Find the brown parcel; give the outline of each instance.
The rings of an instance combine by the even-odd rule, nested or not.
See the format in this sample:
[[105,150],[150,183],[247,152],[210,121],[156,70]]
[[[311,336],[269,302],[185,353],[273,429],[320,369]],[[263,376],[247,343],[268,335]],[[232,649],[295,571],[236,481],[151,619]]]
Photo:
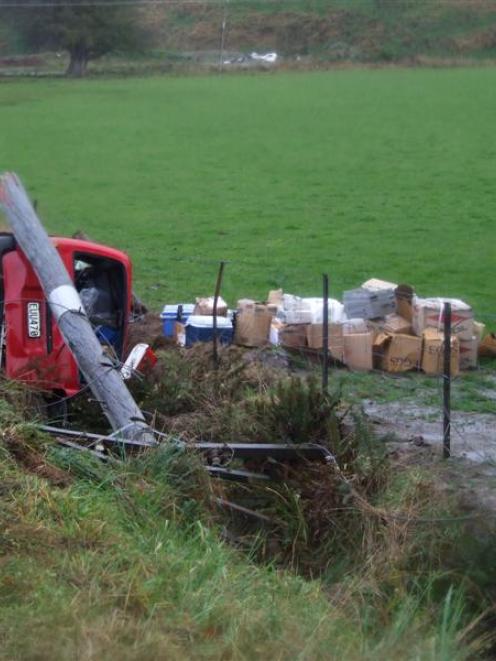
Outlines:
[[186,342],[186,327],[184,323],[180,322],[176,322],[174,328],[174,339],[177,345],[184,347]]
[[385,332],[394,334],[394,333],[406,335],[412,335],[412,330],[411,321],[404,318],[398,314],[393,313],[386,316],[384,321],[383,328]]
[[404,284],[399,284],[395,291],[396,309],[397,313],[405,319],[411,322],[413,317],[413,310],[412,303],[415,292],[412,286]]
[[479,356],[484,357],[496,357],[496,334],[490,333],[484,337],[482,341],[479,346]]
[[273,317],[273,315],[265,304],[254,303],[252,307],[246,307],[237,314],[234,340],[235,344],[251,347],[258,347],[267,344],[269,338],[270,328]]
[[[444,333],[435,329],[428,328],[422,333],[423,342],[421,368],[426,374],[433,375],[439,375],[443,373],[444,359]],[[451,338],[451,376],[456,376],[459,371],[459,339],[455,336]]]
[[[344,363],[344,351],[343,328],[342,324],[330,323],[329,328],[328,345],[331,356],[336,360]],[[323,345],[323,324],[308,324],[306,333],[308,346],[313,349],[322,349]]]
[[[193,314],[203,316],[209,316],[213,315],[214,297],[210,297],[206,298],[197,298],[196,303]],[[228,308],[227,303],[219,296],[217,303],[217,316],[227,316]]]
[[369,332],[370,329],[366,320],[359,318],[355,318],[353,319],[349,319],[343,322],[343,335],[354,334],[361,334]]
[[372,350],[373,332],[357,333],[344,335],[344,362],[350,369],[355,370],[364,371],[371,370],[373,366],[372,361]]
[[295,324],[293,325],[286,325],[281,329],[279,331],[280,344],[285,347],[292,348],[306,348],[307,344],[306,331],[308,324]]
[[459,366],[460,370],[476,369],[478,362],[478,356],[479,340],[475,335],[471,340],[459,340]]
[[237,302],[237,308],[235,308],[239,311],[246,309],[253,309],[255,306],[255,300],[251,299],[239,299]]
[[[441,331],[443,330],[444,320],[443,299],[415,299],[413,306],[413,317],[412,322],[413,332],[417,335],[421,336],[424,329],[431,328]],[[451,301],[451,311],[452,333],[460,339],[470,340],[474,336],[473,313],[472,308],[462,301],[453,299],[446,299]]]
[[412,335],[412,327],[410,322],[394,312],[381,319],[371,320],[367,320],[368,330],[373,330],[377,337],[385,333],[389,335],[396,334]]
[[420,365],[422,346],[422,342],[421,338],[409,335],[401,334],[392,334],[382,333],[375,338],[373,346],[374,352],[374,365],[389,372],[402,372],[414,369],[418,369]]
[[268,304],[277,306],[277,308],[283,308],[283,292],[282,288],[277,290],[273,290],[269,291],[267,299]]
[[485,330],[486,328],[485,324],[480,322],[474,321],[474,334],[477,338],[480,344],[485,335]]

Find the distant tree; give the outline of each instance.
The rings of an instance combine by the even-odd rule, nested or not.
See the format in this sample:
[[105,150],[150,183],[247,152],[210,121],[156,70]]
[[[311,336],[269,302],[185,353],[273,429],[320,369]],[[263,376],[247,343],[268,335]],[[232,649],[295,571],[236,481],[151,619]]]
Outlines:
[[[8,5],[4,10],[8,19],[12,22],[14,28],[22,37],[26,46],[34,50],[48,49],[68,51],[70,59],[66,74],[75,77],[83,77],[86,73],[88,62],[110,52],[118,51],[135,50],[144,44],[145,36],[139,20],[137,6],[109,6],[112,0],[98,0],[100,4],[84,5],[81,0],[13,0],[0,0],[0,10],[3,4]],[[40,5],[43,1],[47,2],[46,6]],[[108,6],[103,6],[103,2],[109,2]]]

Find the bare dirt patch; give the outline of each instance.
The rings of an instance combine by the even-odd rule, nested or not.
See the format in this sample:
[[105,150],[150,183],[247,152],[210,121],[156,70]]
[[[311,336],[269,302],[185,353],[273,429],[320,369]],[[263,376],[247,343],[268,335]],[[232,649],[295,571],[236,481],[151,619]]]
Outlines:
[[[363,404],[363,409],[376,433],[390,437],[392,449],[407,452],[419,447],[430,448],[433,455],[440,455],[442,444],[442,413],[439,408],[422,406],[415,402],[399,402],[377,403],[366,399]],[[452,415],[451,446],[452,456],[468,459],[473,462],[496,462],[496,415],[455,411]]]

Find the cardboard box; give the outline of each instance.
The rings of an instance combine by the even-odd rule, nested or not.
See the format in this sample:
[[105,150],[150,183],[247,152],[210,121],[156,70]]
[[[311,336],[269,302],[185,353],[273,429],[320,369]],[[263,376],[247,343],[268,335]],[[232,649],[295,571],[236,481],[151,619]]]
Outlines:
[[344,362],[351,370],[364,371],[373,369],[372,352],[373,332],[361,333],[343,335],[344,343]]
[[[343,328],[342,324],[329,324],[328,348],[331,356],[336,360],[344,363],[344,351]],[[311,324],[307,326],[307,343],[309,348],[321,350],[323,346],[323,324]]]
[[271,324],[273,318],[272,314],[266,305],[253,302],[253,305],[247,305],[238,312],[236,316],[236,320],[234,342],[239,345],[250,347],[257,347],[262,346],[268,343]]
[[290,325],[299,324],[308,324],[313,322],[313,313],[312,306],[309,299],[304,299],[300,297],[289,294],[283,294],[283,307],[286,323]]
[[473,312],[470,306],[458,299],[436,298],[427,299],[415,298],[413,304],[413,315],[412,324],[413,330],[416,335],[421,336],[423,332],[426,328],[433,328],[443,332],[444,316],[443,306],[445,302],[450,302],[452,310],[452,333],[456,335],[459,339],[469,340],[474,336],[473,316]]
[[373,345],[374,361],[374,365],[386,371],[394,373],[408,371],[414,369],[419,369],[422,351],[422,339],[415,336],[403,334],[395,334],[381,333],[375,339]]
[[397,285],[393,283],[379,279],[371,278],[362,284],[361,287],[368,290],[373,291],[383,290],[396,289]]
[[343,328],[343,334],[349,335],[354,334],[361,334],[369,332],[368,322],[361,318],[356,318],[354,319],[349,319],[342,324]]
[[460,370],[474,369],[477,368],[478,362],[478,355],[479,341],[476,335],[470,340],[459,340],[459,350],[460,354],[459,359],[459,364]]
[[286,325],[279,330],[279,341],[282,346],[290,348],[307,348],[307,338],[306,334],[307,324],[294,324],[292,325]]
[[279,307],[277,305],[270,303],[268,303],[267,306],[268,309],[271,313],[273,317],[276,317],[279,311]]
[[[444,357],[444,334],[436,329],[429,328],[423,331],[422,338],[423,342],[422,347],[422,353],[421,368],[426,374],[433,375],[439,375],[443,373]],[[451,339],[451,376],[453,377],[457,375],[459,371],[459,339],[454,335]]]
[[390,313],[394,312],[396,307],[394,289],[395,288],[371,290],[362,288],[352,290],[344,291],[343,296],[344,311],[348,318],[353,318],[372,319],[381,318]]
[[478,355],[482,357],[496,357],[496,336],[493,332],[484,337],[479,346]]
[[[194,316],[212,316],[213,314],[214,297],[210,297],[206,298],[197,298],[195,307],[193,313]],[[228,312],[228,307],[226,302],[219,296],[217,303],[217,316],[221,316],[226,317]]]
[[285,324],[281,322],[281,321],[277,319],[273,319],[270,326],[269,335],[269,342],[275,346],[279,346],[280,342],[280,338],[279,335],[280,331],[284,328]]
[[247,309],[253,309],[255,306],[255,300],[251,299],[240,299],[237,301],[237,305],[236,310],[241,311]]
[[412,327],[411,322],[399,315],[395,313],[386,316],[384,322],[383,326],[383,330],[388,333],[393,334],[412,335]]
[[480,344],[485,334],[485,331],[486,327],[484,323],[478,322],[474,320],[474,334],[477,338]]
[[267,304],[275,306],[279,309],[283,307],[283,292],[282,288],[277,290],[273,290],[269,291],[267,299]]
[[185,323],[180,322],[176,322],[174,330],[174,338],[177,345],[184,347],[186,344],[186,330]]
[[413,307],[412,305],[415,293],[412,286],[404,284],[400,284],[395,290],[396,312],[402,317],[412,323],[413,313]]

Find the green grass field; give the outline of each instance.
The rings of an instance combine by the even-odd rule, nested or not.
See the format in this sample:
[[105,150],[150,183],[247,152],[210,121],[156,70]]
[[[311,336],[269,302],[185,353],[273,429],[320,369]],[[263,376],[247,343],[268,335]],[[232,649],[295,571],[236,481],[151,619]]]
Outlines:
[[[492,320],[496,151],[493,134],[496,99],[496,70],[345,70],[325,73],[70,81],[38,80],[0,84],[0,169],[19,172],[51,233],[69,234],[81,228],[96,239],[129,251],[134,259],[137,291],[155,306],[213,292],[218,259],[229,259],[223,292],[231,304],[240,296],[264,297],[268,289],[278,286],[297,294],[319,293],[321,272],[329,272],[334,296],[372,276],[413,283],[421,294],[458,295],[473,303],[479,318]],[[492,516],[468,521],[466,537],[456,496],[473,486],[452,462],[438,466],[385,465],[371,503],[342,498],[354,518],[335,528],[321,575],[310,581],[276,564],[256,564],[256,545],[242,553],[221,539],[218,514],[207,499],[214,492],[194,462],[184,462],[167,449],[118,465],[96,463],[49,447],[23,420],[34,416],[18,391],[3,383],[0,398],[0,659],[185,659],[429,659],[447,661],[481,658],[489,648],[494,600]],[[421,403],[439,401],[439,382],[411,378],[386,380],[367,374],[357,379],[343,370],[343,389],[358,399],[408,399],[419,396]],[[283,549],[295,549],[308,534],[299,492],[290,488],[281,503]],[[493,382],[484,371],[454,384],[454,408],[494,413],[493,399],[480,397],[479,386],[489,390]],[[53,486],[40,469],[39,456],[66,470],[64,485]],[[173,363],[163,377],[174,383]],[[372,455],[363,452],[364,468]]]
[[496,70],[488,68],[442,70],[355,70],[320,73],[174,78],[122,79],[74,82],[51,80],[5,83],[0,86],[0,169],[17,171],[33,195],[50,232],[66,234],[82,228],[94,238],[129,251],[134,261],[137,290],[155,306],[213,292],[218,259],[232,260],[226,271],[224,294],[231,304],[240,296],[264,298],[268,289],[280,286],[293,293],[318,294],[321,272],[328,271],[334,296],[372,276],[414,284],[421,295],[458,295],[473,304],[482,319],[494,312],[494,215],[496,210],[494,124],[496,105]]

